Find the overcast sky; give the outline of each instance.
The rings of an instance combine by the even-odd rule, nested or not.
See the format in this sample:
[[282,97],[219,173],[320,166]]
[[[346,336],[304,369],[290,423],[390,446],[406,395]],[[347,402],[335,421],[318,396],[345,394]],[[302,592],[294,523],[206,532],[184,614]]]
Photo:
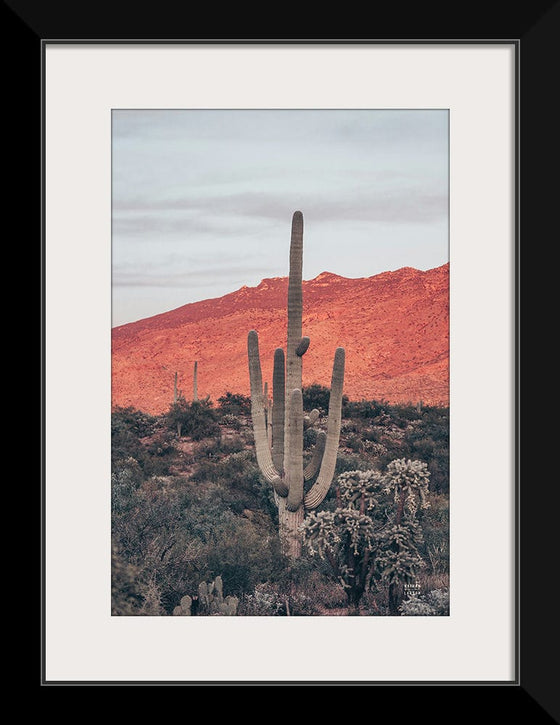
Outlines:
[[255,286],[265,277],[287,276],[291,216],[296,209],[304,213],[304,279],[312,279],[325,270],[356,279],[407,266],[427,270],[448,262],[448,115],[446,110],[144,110],[115,110],[112,117],[112,223],[113,326],[155,315],[194,301],[222,296],[244,285]]

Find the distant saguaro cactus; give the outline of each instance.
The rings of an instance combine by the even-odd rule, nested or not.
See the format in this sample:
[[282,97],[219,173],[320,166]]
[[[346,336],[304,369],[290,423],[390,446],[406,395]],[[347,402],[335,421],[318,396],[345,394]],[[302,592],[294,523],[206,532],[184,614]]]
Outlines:
[[[288,317],[286,354],[283,348],[277,348],[274,353],[272,420],[272,446],[267,435],[267,406],[264,398],[257,332],[252,329],[248,335],[248,353],[251,394],[251,407],[257,462],[264,477],[273,487],[278,508],[281,545],[284,553],[292,558],[300,557],[302,549],[302,528],[305,511],[317,508],[324,499],[330,487],[335,470],[340,432],[345,356],[344,348],[337,348],[334,357],[326,434],[319,432],[313,458],[305,469],[303,465],[303,430],[317,420],[320,412],[314,411],[304,417],[302,391],[302,358],[311,343],[308,337],[302,337],[302,310],[303,214],[296,210],[292,219],[287,310]],[[318,476],[306,493],[303,482],[312,480]]]
[[198,361],[194,361],[193,380],[193,401],[198,401]]

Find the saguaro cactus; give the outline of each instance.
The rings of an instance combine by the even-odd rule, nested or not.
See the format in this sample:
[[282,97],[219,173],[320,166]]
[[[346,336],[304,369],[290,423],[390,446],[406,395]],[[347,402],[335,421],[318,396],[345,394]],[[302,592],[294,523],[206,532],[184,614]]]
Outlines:
[[194,361],[193,380],[193,401],[197,402],[198,400],[198,361]]
[[[345,351],[340,347],[335,350],[329,405],[327,432],[319,432],[313,457],[305,470],[303,463],[303,430],[317,420],[319,412],[313,411],[306,417],[303,411],[302,388],[302,359],[310,344],[309,337],[302,337],[302,306],[303,218],[301,211],[295,211],[292,221],[288,294],[288,317],[286,354],[280,346],[274,353],[272,419],[272,445],[268,445],[266,403],[264,399],[257,331],[251,330],[248,335],[248,353],[251,394],[251,408],[257,461],[264,477],[273,487],[278,508],[281,545],[285,554],[292,558],[300,557],[302,548],[302,536],[301,529],[306,511],[317,508],[326,496],[334,475],[340,433]],[[316,479],[306,492],[305,483],[311,481],[316,475]]]

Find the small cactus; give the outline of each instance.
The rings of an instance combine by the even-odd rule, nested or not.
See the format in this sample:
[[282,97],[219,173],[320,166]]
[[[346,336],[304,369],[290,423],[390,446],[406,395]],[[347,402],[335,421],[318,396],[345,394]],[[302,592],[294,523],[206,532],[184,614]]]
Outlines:
[[191,616],[192,610],[192,604],[193,600],[189,595],[185,595],[185,596],[181,598],[179,605],[174,608],[173,613],[174,616]]
[[193,598],[187,595],[182,598],[179,605],[173,610],[173,615],[178,616],[189,616],[197,614],[203,616],[236,616],[239,603],[238,597],[229,595],[224,598],[223,593],[223,584],[221,576],[218,575],[212,582],[201,581],[198,587],[198,596]]

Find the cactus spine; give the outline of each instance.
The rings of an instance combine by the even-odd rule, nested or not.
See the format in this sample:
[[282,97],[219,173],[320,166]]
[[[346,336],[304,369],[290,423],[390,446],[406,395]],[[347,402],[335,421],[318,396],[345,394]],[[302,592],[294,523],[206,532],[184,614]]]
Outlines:
[[[282,348],[275,349],[273,375],[272,414],[267,416],[268,409],[267,402],[263,395],[262,377],[257,332],[252,329],[248,335],[248,353],[251,394],[251,408],[257,461],[264,477],[273,487],[279,514],[280,538],[284,553],[293,559],[301,556],[302,542],[301,528],[306,511],[316,508],[324,500],[332,481],[335,469],[340,432],[345,353],[343,348],[335,349],[327,428],[327,433],[319,431],[313,457],[305,469],[303,463],[303,430],[316,422],[320,413],[315,410],[304,417],[302,391],[302,359],[310,344],[309,337],[302,337],[302,318],[303,216],[298,210],[293,216],[292,221],[287,311],[288,316],[286,353]],[[311,481],[316,475],[316,480],[306,493],[304,487],[305,482]],[[272,417],[272,445],[267,427],[267,417],[269,426]]]

